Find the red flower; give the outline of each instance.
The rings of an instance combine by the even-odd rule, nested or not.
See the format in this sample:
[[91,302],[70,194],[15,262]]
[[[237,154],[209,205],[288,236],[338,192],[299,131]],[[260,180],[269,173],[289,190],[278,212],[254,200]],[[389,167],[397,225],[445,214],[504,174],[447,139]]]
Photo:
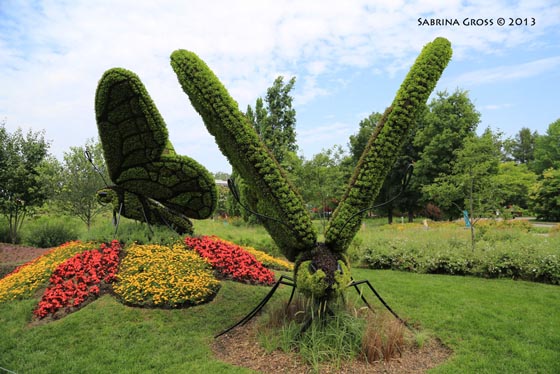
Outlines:
[[113,241],[109,246],[102,244],[98,250],[89,250],[76,255],[59,265],[49,280],[50,285],[46,290],[34,313],[39,318],[43,318],[50,314],[54,314],[62,308],[71,306],[77,307],[87,299],[99,295],[100,291],[100,285],[102,281],[109,282],[114,279],[118,267],[120,246],[119,241]]
[[238,281],[257,284],[273,285],[274,281],[274,274],[270,270],[266,268],[251,254],[246,251],[241,247],[233,244],[224,242],[215,237],[204,236],[199,238],[185,237],[185,243],[189,248],[193,249],[203,257],[209,260],[210,264],[225,278],[229,278]]

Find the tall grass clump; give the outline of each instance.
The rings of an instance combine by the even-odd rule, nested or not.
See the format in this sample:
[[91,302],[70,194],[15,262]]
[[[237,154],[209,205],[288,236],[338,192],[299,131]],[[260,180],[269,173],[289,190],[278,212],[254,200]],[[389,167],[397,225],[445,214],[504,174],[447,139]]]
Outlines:
[[311,366],[315,372],[320,372],[322,365],[329,365],[339,370],[346,362],[356,359],[369,363],[383,360],[388,361],[401,355],[407,345],[411,344],[412,340],[406,337],[406,330],[403,324],[386,313],[373,313],[367,308],[356,309],[353,305],[341,302],[336,305],[329,305],[333,311],[324,310],[317,311],[312,301],[301,296],[297,296],[290,304],[286,302],[276,304],[269,309],[258,327],[258,334],[261,345],[268,351],[279,349],[286,352],[296,352],[302,360]]

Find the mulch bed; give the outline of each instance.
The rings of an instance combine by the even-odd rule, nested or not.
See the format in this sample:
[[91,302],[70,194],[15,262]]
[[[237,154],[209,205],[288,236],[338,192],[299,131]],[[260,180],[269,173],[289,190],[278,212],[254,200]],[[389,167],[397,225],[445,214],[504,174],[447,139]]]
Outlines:
[[[314,373],[313,367],[305,362],[295,353],[286,353],[278,350],[268,353],[261,347],[258,341],[256,323],[253,321],[215,339],[212,348],[215,355],[218,359],[237,366],[249,368],[264,373]],[[369,364],[362,361],[354,360],[344,363],[338,368],[327,365],[321,365],[319,373],[327,373],[360,374],[365,373],[416,374],[424,373],[429,369],[441,364],[451,356],[452,351],[436,339],[431,339],[420,348],[410,347],[405,350],[401,356],[388,362],[382,361]]]

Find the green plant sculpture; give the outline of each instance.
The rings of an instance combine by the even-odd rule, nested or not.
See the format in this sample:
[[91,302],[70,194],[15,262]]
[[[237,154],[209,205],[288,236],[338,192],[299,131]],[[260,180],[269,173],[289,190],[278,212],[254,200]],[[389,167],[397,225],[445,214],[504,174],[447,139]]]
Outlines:
[[[335,298],[345,287],[358,285],[350,276],[344,253],[361,225],[362,213],[374,200],[388,172],[394,164],[406,135],[411,129],[420,108],[425,104],[451,57],[452,53],[449,41],[443,38],[438,38],[424,47],[399,89],[393,102],[384,115],[367,145],[352,177],[347,190],[333,216],[325,235],[325,243],[317,243],[317,235],[300,196],[289,182],[280,166],[219,80],[202,60],[194,53],[184,50],[177,50],[171,56],[171,64],[183,89],[202,118],[209,132],[214,136],[219,147],[242,177],[256,200],[249,202],[251,210],[268,217],[263,223],[269,233],[288,259],[296,262],[294,278],[282,277],[277,284],[291,284],[305,294],[322,303]],[[264,301],[239,323],[245,322],[257,313],[275,291],[275,286]],[[373,292],[373,287],[367,282]]]
[[[195,53],[179,49],[171,54],[171,64],[183,89],[202,118],[208,130],[215,138],[220,149],[244,180],[252,196],[248,209],[266,218],[263,223],[270,235],[288,259],[295,262],[294,277],[282,276],[262,302],[239,323],[247,322],[265,305],[280,284],[291,285],[323,308],[346,288],[365,283],[390,310],[368,281],[353,281],[344,253],[360,226],[363,214],[374,200],[387,174],[396,160],[402,143],[414,124],[418,112],[426,102],[451,57],[451,45],[445,38],[438,38],[424,47],[371,137],[351,179],[347,190],[333,216],[326,232],[324,243],[319,243],[309,215],[298,192],[290,183],[281,167],[219,80],[204,62]],[[117,186],[104,191],[106,199],[128,208],[127,213],[138,215],[141,211],[147,221],[161,217],[170,220],[165,214],[174,215],[182,224],[183,216],[173,214],[184,208],[197,219],[209,215],[215,203],[215,194],[203,169],[191,160],[177,156],[168,141],[163,122],[137,77],[121,68],[107,71],[100,84],[96,101],[97,119],[111,177]],[[146,210],[158,213],[151,215],[144,214]]]
[[106,71],[98,85],[95,101],[95,109],[98,128],[110,177],[114,185],[98,191],[98,200],[113,205],[114,214],[119,213],[126,217],[152,224],[170,226],[180,233],[192,233],[192,224],[187,217],[199,219],[209,218],[216,206],[216,188],[214,180],[207,170],[193,159],[176,154],[169,140],[165,123],[140,80],[134,73],[120,68],[116,68]]

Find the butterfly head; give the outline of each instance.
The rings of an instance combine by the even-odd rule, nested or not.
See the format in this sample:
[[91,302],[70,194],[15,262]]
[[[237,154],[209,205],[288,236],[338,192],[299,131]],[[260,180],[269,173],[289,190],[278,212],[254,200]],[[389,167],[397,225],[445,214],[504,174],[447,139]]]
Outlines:
[[118,205],[119,199],[119,194],[116,186],[110,186],[112,187],[108,187],[98,190],[97,193],[97,201],[102,204],[109,204]]
[[307,296],[320,301],[332,299],[339,296],[351,281],[350,271],[346,261],[341,253],[334,252],[328,249],[324,243],[318,243],[315,248],[310,251],[305,252],[297,259],[295,272],[296,282],[298,286],[298,290]]

